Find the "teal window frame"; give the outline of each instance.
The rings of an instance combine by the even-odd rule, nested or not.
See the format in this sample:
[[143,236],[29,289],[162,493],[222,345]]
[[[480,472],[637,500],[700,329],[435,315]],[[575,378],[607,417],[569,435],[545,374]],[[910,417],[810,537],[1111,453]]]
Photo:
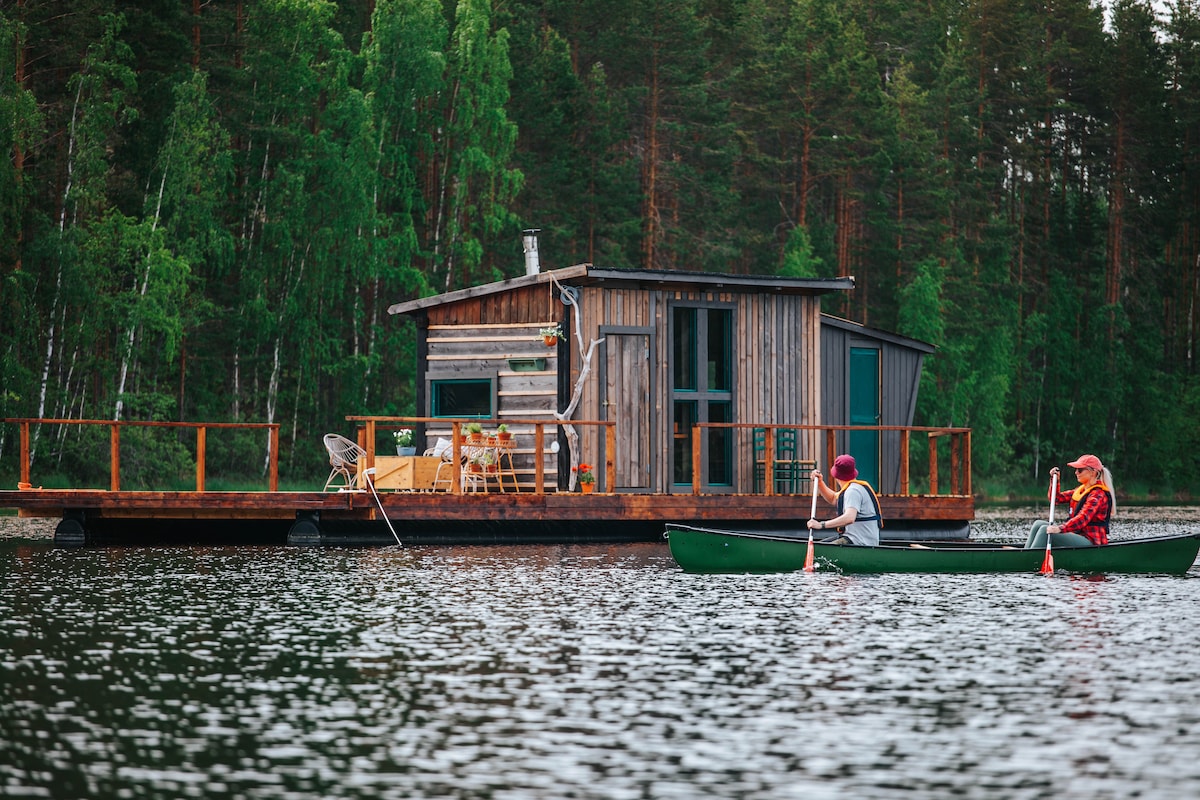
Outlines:
[[[429,416],[440,418],[491,419],[496,418],[497,402],[497,377],[493,375],[483,375],[475,377],[443,377],[431,376],[428,380]],[[443,407],[443,388],[457,385],[463,386],[475,383],[485,389],[488,400],[488,409],[482,413],[477,409],[447,408]]]
[[[717,303],[698,301],[679,301],[671,304],[670,313],[671,392],[673,418],[678,425],[680,404],[688,404],[696,422],[733,422],[737,419],[735,405],[737,356],[734,346],[734,337],[736,305],[729,303]],[[702,486],[727,489],[734,485],[732,429],[709,429],[701,444],[701,461],[704,471]],[[672,484],[677,487],[691,486],[692,480],[690,431],[677,430],[671,470]],[[709,326],[714,316],[711,312],[721,312],[726,323],[725,331],[719,335]],[[709,358],[714,342],[723,350],[726,362],[722,365],[714,365]],[[710,419],[710,407],[724,409],[723,419]],[[681,327],[682,316],[678,312],[685,309],[694,310],[694,315]],[[681,354],[693,360],[691,364],[674,363]],[[728,384],[718,390],[709,385],[715,382]],[[679,339],[681,333],[691,336],[692,341],[686,342]],[[676,386],[681,378],[692,386]]]

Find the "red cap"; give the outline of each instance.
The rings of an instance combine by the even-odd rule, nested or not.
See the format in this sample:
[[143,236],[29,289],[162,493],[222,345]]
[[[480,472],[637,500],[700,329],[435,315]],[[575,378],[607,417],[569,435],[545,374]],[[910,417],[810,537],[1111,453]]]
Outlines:
[[1095,470],[1099,472],[1103,470],[1103,464],[1097,456],[1090,454],[1081,455],[1076,461],[1068,462],[1068,466],[1075,468],[1087,468]]

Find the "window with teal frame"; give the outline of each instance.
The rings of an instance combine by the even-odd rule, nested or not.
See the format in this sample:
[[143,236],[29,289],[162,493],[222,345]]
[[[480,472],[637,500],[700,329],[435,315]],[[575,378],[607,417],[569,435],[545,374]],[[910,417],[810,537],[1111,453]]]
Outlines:
[[494,378],[464,379],[435,379],[429,381],[430,415],[434,417],[477,418],[494,418]]
[[[672,476],[675,485],[692,483],[691,428],[693,423],[727,423],[735,421],[733,403],[734,387],[733,306],[681,302],[671,307],[671,364],[674,437]],[[728,428],[708,428],[701,444],[702,486],[731,486],[733,482],[732,430]]]

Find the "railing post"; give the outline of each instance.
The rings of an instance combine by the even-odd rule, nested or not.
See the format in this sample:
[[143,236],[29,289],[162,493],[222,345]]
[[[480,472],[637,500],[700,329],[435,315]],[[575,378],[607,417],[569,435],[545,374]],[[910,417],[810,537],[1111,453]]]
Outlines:
[[928,436],[929,448],[929,495],[938,495],[938,473],[937,434],[931,431]]
[[[365,437],[365,444],[360,441],[360,444],[366,452],[365,461],[365,468],[368,469],[375,467],[375,454],[376,424],[374,419],[368,419],[360,436]],[[370,476],[366,476],[366,480],[370,480]]]
[[902,496],[908,496],[910,489],[910,468],[909,464],[910,452],[910,431],[902,430],[900,440],[900,484],[899,489]]
[[775,492],[775,448],[776,428],[767,424],[764,428],[764,496],[773,496]]
[[110,491],[116,492],[119,491],[119,475],[120,465],[119,450],[120,438],[119,423],[113,422],[110,427]]
[[20,425],[20,455],[21,459],[20,470],[20,481],[29,485],[31,472],[30,457],[30,426],[28,422],[22,422]]
[[702,428],[698,425],[693,425],[692,432],[692,451],[691,455],[692,467],[692,491],[693,495],[697,495],[701,494],[701,458]]
[[269,449],[270,453],[269,466],[269,491],[274,492],[278,491],[279,474],[278,469],[279,445],[279,424],[273,424],[269,429]]
[[960,435],[964,438],[964,444],[965,456],[963,465],[964,475],[964,495],[973,496],[971,457],[971,434],[969,430]]
[[206,439],[206,428],[203,426],[198,426],[196,430],[196,492],[205,492]]
[[534,438],[534,449],[535,457],[534,461],[535,473],[535,494],[540,495],[545,494],[544,465],[545,455],[544,448],[545,444],[544,437],[544,424],[538,421],[535,425]]
[[457,420],[452,423],[452,463],[451,486],[451,493],[456,494],[462,494],[462,470],[463,466],[461,462],[462,456],[462,438],[461,423]]
[[951,495],[960,495],[960,438],[956,433],[950,436],[951,456],[951,465],[950,469],[951,487]]
[[827,469],[831,470],[837,455],[836,450],[836,431],[829,428],[826,432],[826,461]]
[[614,456],[616,444],[615,422],[607,422],[605,425],[605,452],[606,456],[605,467],[605,484],[604,493],[613,493],[616,481]]

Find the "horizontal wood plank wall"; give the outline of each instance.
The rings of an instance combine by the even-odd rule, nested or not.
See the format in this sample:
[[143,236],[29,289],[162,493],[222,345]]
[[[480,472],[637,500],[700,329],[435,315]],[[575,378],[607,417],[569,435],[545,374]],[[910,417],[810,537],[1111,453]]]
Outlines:
[[[545,347],[538,330],[562,321],[564,307],[547,286],[534,286],[430,308],[427,334],[427,368],[430,377],[495,375],[497,379],[497,417],[507,423],[518,444],[512,456],[521,487],[533,488],[537,454],[533,450],[533,425],[522,425],[522,419],[548,419],[553,417],[557,398],[557,347]],[[545,370],[532,372],[512,370],[507,361],[511,358],[546,358]],[[557,457],[545,449],[541,457],[547,487],[556,485]],[[439,429],[428,425],[426,435],[430,445],[439,436],[449,436],[451,428]],[[555,440],[554,430],[545,430],[546,446]]]

